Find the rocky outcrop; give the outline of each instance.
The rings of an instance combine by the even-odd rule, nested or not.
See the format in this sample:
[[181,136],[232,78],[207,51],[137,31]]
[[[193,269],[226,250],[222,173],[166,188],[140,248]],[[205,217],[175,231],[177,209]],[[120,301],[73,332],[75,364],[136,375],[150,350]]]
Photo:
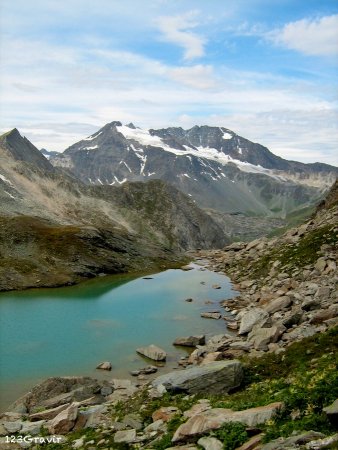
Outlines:
[[228,392],[241,384],[243,376],[242,366],[240,361],[223,361],[213,362],[204,366],[200,366],[169,373],[161,376],[152,381],[152,385],[158,389],[162,386],[169,392],[184,392],[192,394],[195,393],[207,393],[214,394],[222,392]]

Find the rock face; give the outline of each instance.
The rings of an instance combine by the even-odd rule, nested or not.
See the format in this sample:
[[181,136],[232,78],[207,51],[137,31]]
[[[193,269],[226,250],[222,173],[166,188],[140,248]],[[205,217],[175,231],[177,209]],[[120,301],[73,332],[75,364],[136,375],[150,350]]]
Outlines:
[[181,425],[176,431],[172,440],[172,442],[177,442],[182,440],[186,440],[193,436],[197,436],[212,430],[218,429],[224,424],[228,422],[239,422],[250,427],[254,427],[271,419],[284,404],[277,402],[266,406],[254,408],[242,411],[233,411],[229,409],[215,408],[194,416],[190,418],[187,422]]
[[[96,133],[66,149],[64,153],[50,159],[55,166],[66,167],[85,183],[101,184],[118,184],[124,180],[133,181],[144,181],[155,178],[174,184],[181,191],[191,195],[200,207],[230,212],[249,211],[264,214],[273,212],[276,216],[277,209],[284,213],[320,196],[320,189],[310,186],[312,177],[320,175],[327,186],[333,181],[337,173],[337,168],[324,165],[308,165],[284,160],[274,155],[266,148],[237,135],[232,131],[222,127],[196,126],[188,130],[173,127],[157,130],[142,130],[131,125],[124,126],[119,122],[115,121],[106,125]],[[242,170],[244,161],[247,172]],[[213,154],[209,149],[215,149]]]
[[205,343],[205,335],[198,335],[200,336],[195,336],[183,337],[177,338],[173,343],[173,345],[182,346],[192,347],[196,347],[198,345],[204,345]]
[[152,344],[146,347],[141,347],[136,350],[136,352],[150,359],[157,361],[165,361],[167,356],[166,352],[162,349],[158,347]]
[[157,388],[164,386],[168,392],[186,392],[190,394],[199,393],[205,393],[216,394],[222,392],[227,392],[239,386],[243,377],[242,365],[239,361],[234,360],[230,361],[221,361],[213,362],[207,365],[189,368],[180,371],[168,373],[157,378],[151,384]]
[[[53,167],[50,163],[27,139],[22,137],[16,129],[0,137],[0,239],[1,245],[0,291],[45,286],[55,287],[74,283],[104,273],[108,274],[144,270],[178,260],[182,250],[200,248],[216,248],[224,245],[229,241],[222,229],[208,214],[200,209],[189,197],[163,181],[151,180],[147,183],[126,183],[119,186],[88,186],[65,170]],[[12,257],[15,250],[15,265]]]

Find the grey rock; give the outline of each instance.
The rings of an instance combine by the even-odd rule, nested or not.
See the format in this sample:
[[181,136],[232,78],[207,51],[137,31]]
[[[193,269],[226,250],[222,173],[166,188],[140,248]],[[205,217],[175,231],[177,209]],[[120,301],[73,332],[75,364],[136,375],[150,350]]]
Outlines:
[[206,450],[222,450],[223,448],[223,443],[217,439],[213,437],[203,437],[198,440],[197,443]]
[[270,314],[283,310],[289,307],[292,303],[292,301],[289,296],[282,296],[272,301],[265,307],[265,311],[266,311]]
[[286,438],[279,438],[270,442],[262,447],[261,450],[280,450],[284,449],[286,450],[293,449],[298,449],[300,445],[303,445],[315,439],[319,439],[325,436],[321,433],[313,431],[309,431],[304,433]]
[[199,336],[180,337],[175,339],[175,340],[172,345],[183,346],[191,347],[195,347],[198,345],[204,345],[205,343],[205,335],[197,335]]
[[201,392],[213,394],[222,392],[225,393],[234,388],[239,386],[242,380],[243,376],[242,364],[236,360],[230,361],[221,361],[213,362],[204,366],[194,367],[165,374],[153,380],[152,385],[157,388],[161,386],[165,387],[167,391],[174,392],[201,393]]
[[61,412],[53,419],[49,422],[48,427],[49,432],[53,434],[64,434],[71,430],[74,426],[77,418],[78,412],[78,408],[77,404],[73,403],[66,409]]
[[208,318],[217,320],[221,319],[222,316],[220,312],[205,312],[200,314],[200,316],[203,318]]
[[129,430],[117,431],[114,436],[114,442],[117,443],[124,443],[128,444],[132,443],[136,441],[136,430],[134,429]]
[[146,347],[141,347],[136,350],[136,352],[150,359],[157,361],[165,361],[167,356],[166,352],[162,349],[152,344]]
[[39,412],[29,415],[29,419],[32,421],[39,420],[50,420],[57,416],[60,412],[68,408],[70,404],[69,403],[50,409]]
[[320,272],[324,272],[325,269],[327,265],[327,261],[326,258],[323,257],[319,257],[315,265],[315,269],[316,269]]
[[107,396],[111,394],[112,394],[113,390],[112,386],[103,386],[100,391],[100,394],[103,396]]
[[107,362],[103,362],[99,364],[96,368],[96,369],[105,370],[111,371],[112,369],[112,365],[111,363],[106,361]]
[[193,416],[185,423],[179,426],[173,437],[172,442],[176,442],[189,439],[195,436],[197,436],[219,428],[226,423],[231,422],[239,422],[251,427],[255,427],[260,424],[264,423],[269,420],[282,408],[283,404],[278,402],[261,407],[253,408],[242,411],[233,411],[229,409],[215,408]]
[[259,350],[266,351],[268,350],[268,345],[271,343],[275,343],[281,335],[286,329],[281,325],[275,325],[270,328],[264,328],[256,327],[252,330],[248,336],[248,340],[253,344],[255,350]]
[[133,413],[126,415],[121,422],[133,429],[140,430],[142,429],[143,425],[143,423],[140,415],[135,413]]
[[15,433],[21,430],[22,426],[22,422],[20,421],[16,421],[12,422],[3,422],[3,425],[8,432],[11,433]]
[[331,436],[325,437],[321,439],[316,439],[307,443],[306,442],[305,448],[308,450],[312,450],[331,449],[338,448],[338,433],[335,433],[337,434]]
[[158,419],[146,427],[144,428],[144,432],[147,433],[151,433],[155,431],[156,432],[160,431],[165,432],[167,426],[166,425],[164,421],[160,419]]
[[240,327],[238,333],[240,335],[246,334],[250,332],[254,326],[256,324],[262,321],[267,319],[269,316],[267,312],[260,308],[251,308],[251,309],[243,313],[241,317],[241,322]]
[[[83,428],[93,428],[97,426],[101,421],[101,414],[103,414],[107,411],[107,407],[104,405],[96,405],[88,408],[79,412],[79,420],[76,424],[76,428],[78,429]],[[81,426],[78,426],[78,422],[80,422]]]
[[23,422],[22,428],[21,428],[20,432],[24,434],[34,435],[38,435],[40,433],[42,426],[47,422],[44,420],[39,420],[41,421],[31,422],[27,421]]

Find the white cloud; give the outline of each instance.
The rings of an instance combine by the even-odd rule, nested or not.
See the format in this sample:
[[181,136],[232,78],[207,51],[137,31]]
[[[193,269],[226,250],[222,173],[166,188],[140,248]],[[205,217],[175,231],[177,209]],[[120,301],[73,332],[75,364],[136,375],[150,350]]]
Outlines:
[[338,14],[315,19],[310,19],[306,18],[298,21],[288,23],[283,28],[272,31],[266,34],[266,38],[276,44],[299,52],[307,55],[324,56],[338,55]]
[[183,15],[161,17],[156,20],[157,25],[163,34],[163,40],[182,46],[184,50],[184,59],[190,60],[204,56],[205,52],[204,48],[205,42],[204,38],[188,30],[196,27],[197,25],[193,18],[196,14],[194,11]]
[[336,148],[337,132],[334,96],[330,91],[332,85],[327,85],[325,97],[315,83],[291,80],[278,75],[234,70],[226,67],[200,64],[187,66],[166,64],[155,59],[129,51],[99,48],[95,42],[82,48],[57,46],[50,43],[16,39],[6,43],[6,65],[2,70],[2,132],[17,126],[36,146],[60,151],[77,141],[91,134],[108,122],[119,120],[124,123],[133,122],[140,127],[153,128],[181,125],[187,128],[196,124],[220,125],[232,129],[248,139],[264,144],[283,157],[310,162],[317,160],[335,164],[334,152]]
[[177,67],[172,69],[168,69],[167,73],[172,79],[190,87],[203,90],[215,87],[216,83],[212,66],[208,65],[194,65],[196,66],[182,67]]

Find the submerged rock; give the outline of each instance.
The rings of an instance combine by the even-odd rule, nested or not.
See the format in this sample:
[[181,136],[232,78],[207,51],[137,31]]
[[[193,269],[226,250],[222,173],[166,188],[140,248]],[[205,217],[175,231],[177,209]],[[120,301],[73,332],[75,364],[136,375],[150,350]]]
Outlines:
[[162,349],[152,344],[146,347],[141,347],[136,350],[136,352],[150,359],[157,361],[165,361],[167,356],[166,352]]
[[99,364],[96,368],[97,369],[104,370],[108,370],[108,371],[112,370],[112,364],[109,362],[103,362]]

